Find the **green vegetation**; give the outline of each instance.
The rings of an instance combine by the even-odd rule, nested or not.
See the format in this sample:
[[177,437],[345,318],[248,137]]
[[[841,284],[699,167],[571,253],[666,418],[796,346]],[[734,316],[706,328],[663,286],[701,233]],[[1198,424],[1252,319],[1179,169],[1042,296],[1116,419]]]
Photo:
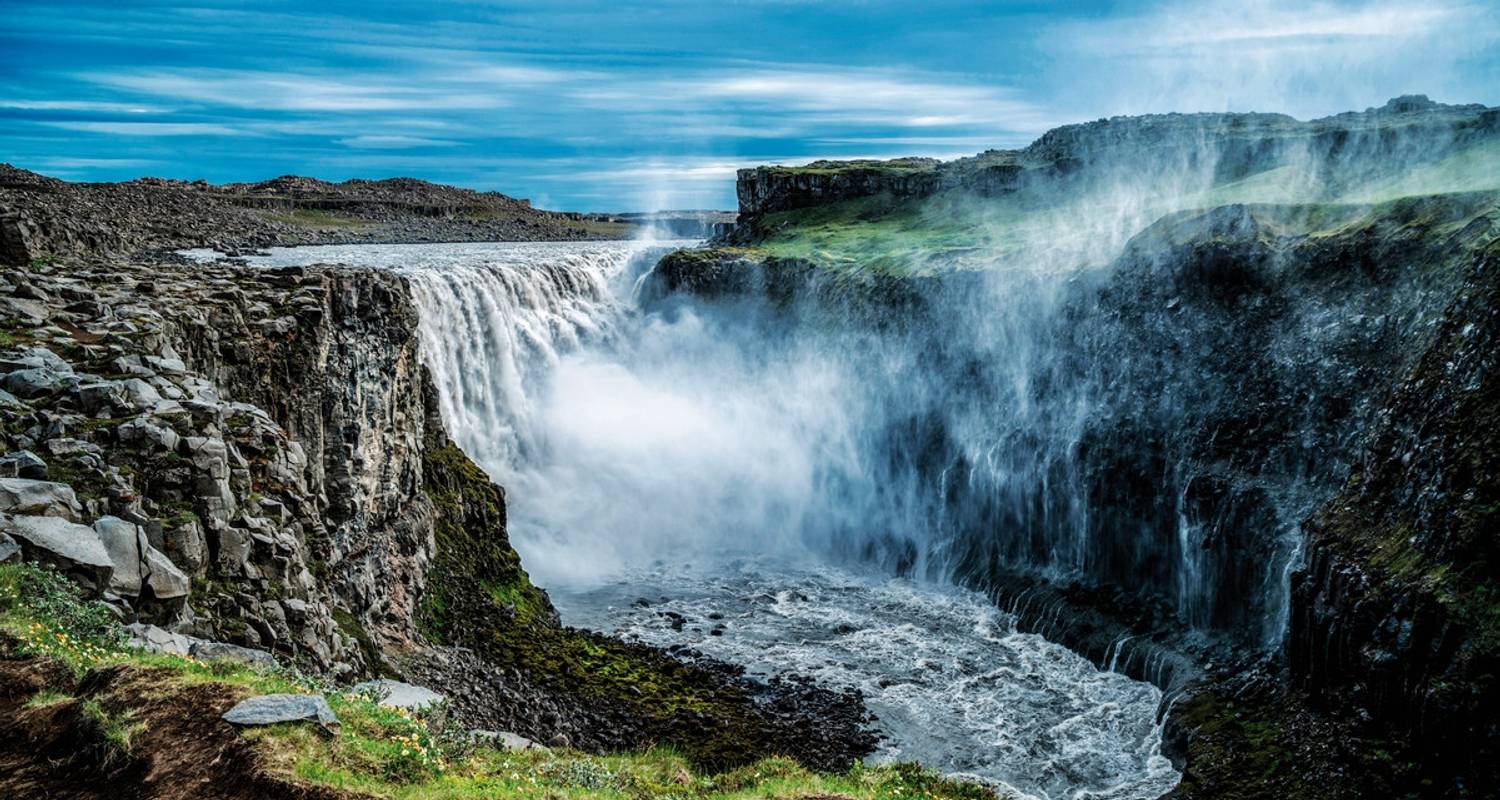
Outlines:
[[215,696],[237,699],[257,694],[322,692],[342,724],[331,736],[310,725],[275,725],[236,733],[252,743],[273,773],[295,783],[352,791],[383,798],[606,798],[610,800],[685,800],[834,797],[862,800],[987,800],[994,793],[978,785],[946,779],[911,764],[853,768],[840,774],[814,774],[787,758],[769,757],[725,771],[702,771],[690,756],[666,747],[600,757],[568,750],[502,751],[442,722],[442,710],[421,716],[379,706],[367,695],[323,687],[293,672],[261,670],[233,662],[212,662],[126,650],[101,603],[85,601],[75,586],[53,571],[28,564],[0,565],[0,659],[31,658],[67,665],[56,685],[39,689],[25,702],[27,709],[76,704],[96,740],[107,743],[107,752],[93,754],[103,763],[143,756],[137,744],[152,723],[139,710],[175,698]]
[[762,168],[771,175],[781,177],[803,175],[833,175],[843,173],[870,172],[881,172],[893,174],[937,173],[941,162],[935,159],[915,157],[906,157],[887,160],[861,159],[843,161],[821,160],[800,166],[789,166],[775,165]]

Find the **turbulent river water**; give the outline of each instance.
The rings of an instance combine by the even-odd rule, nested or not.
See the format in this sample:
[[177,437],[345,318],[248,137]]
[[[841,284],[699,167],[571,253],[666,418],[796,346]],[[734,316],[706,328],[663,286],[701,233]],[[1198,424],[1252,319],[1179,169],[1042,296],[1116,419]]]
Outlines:
[[249,260],[257,266],[340,263],[391,269],[409,276],[418,302],[424,355],[437,383],[445,422],[464,450],[507,488],[513,540],[536,581],[550,590],[566,621],[666,646],[685,645],[762,674],[791,670],[832,686],[861,688],[886,740],[874,758],[915,760],[947,772],[973,776],[1031,798],[1156,798],[1180,777],[1160,753],[1162,694],[1157,688],[1109,671],[1039,636],[1015,631],[1012,617],[984,598],[918,569],[901,578],[832,545],[868,521],[848,518],[850,477],[862,471],[859,389],[866,376],[850,375],[822,348],[756,337],[688,303],[661,310],[638,307],[636,284],[671,243],[605,242],[337,246],[278,249]]

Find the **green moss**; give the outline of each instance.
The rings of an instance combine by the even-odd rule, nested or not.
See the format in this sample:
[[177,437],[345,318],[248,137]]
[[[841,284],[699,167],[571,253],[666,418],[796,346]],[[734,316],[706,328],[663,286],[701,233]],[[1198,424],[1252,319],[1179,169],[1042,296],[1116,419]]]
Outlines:
[[335,608],[332,612],[333,619],[341,632],[356,643],[371,669],[383,675],[394,675],[369,633],[349,611]]

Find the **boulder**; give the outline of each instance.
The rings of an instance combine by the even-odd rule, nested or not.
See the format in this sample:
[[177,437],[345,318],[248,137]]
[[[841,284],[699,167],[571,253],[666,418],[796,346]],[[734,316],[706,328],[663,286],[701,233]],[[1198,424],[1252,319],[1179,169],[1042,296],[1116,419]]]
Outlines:
[[6,478],[0,478],[0,511],[20,514],[58,517],[72,521],[78,520],[81,513],[81,507],[72,489],[65,484],[24,478]]
[[149,588],[156,599],[172,599],[188,595],[190,580],[165,555],[151,545],[143,529],[136,525],[112,516],[104,516],[94,522],[94,528],[114,564],[114,571],[109,586],[111,590],[125,596],[139,596],[143,588]]
[[324,697],[319,695],[273,694],[253,697],[241,702],[221,716],[225,721],[238,726],[260,726],[292,722],[311,721],[330,732],[336,732],[340,723]]
[[123,384],[117,381],[105,381],[80,384],[76,390],[80,406],[86,414],[96,414],[102,411],[109,412],[126,407],[127,403],[127,395]]
[[190,649],[198,640],[185,635],[171,632],[154,625],[139,623],[124,626],[127,636],[126,645],[151,653],[190,656]]
[[66,389],[69,383],[65,376],[49,368],[40,367],[17,370],[0,377],[0,387],[20,398],[36,398],[53,395]]
[[10,536],[4,533],[0,533],[0,563],[7,563],[13,560],[19,560],[21,549],[19,544]]
[[512,732],[502,731],[472,730],[471,734],[474,738],[488,743],[500,749],[512,752],[518,752],[532,750],[545,750],[550,749],[545,746],[528,738]]
[[446,698],[442,695],[420,686],[388,679],[380,679],[357,684],[352,688],[358,692],[373,692],[380,705],[393,708],[400,708],[415,712],[434,707],[445,702]]
[[27,449],[0,455],[0,477],[16,477],[33,480],[46,480],[48,473],[47,463]]
[[176,567],[168,557],[158,550],[148,545],[145,554],[145,564],[147,569],[146,584],[151,590],[154,597],[160,600],[172,599],[188,596],[191,584],[189,577]]
[[227,660],[265,668],[275,668],[278,664],[273,655],[267,651],[220,642],[198,640],[191,644],[189,653],[192,657],[207,661],[216,660]]
[[117,517],[105,516],[95,521],[93,527],[99,540],[108,554],[114,569],[109,585],[110,590],[125,596],[134,597],[140,594],[145,572],[144,553],[150,546],[140,528]]
[[0,513],[0,532],[8,535],[34,551],[31,557],[55,564],[65,569],[78,568],[92,575],[99,589],[107,583],[114,568],[114,563],[94,529],[59,517],[22,515]]

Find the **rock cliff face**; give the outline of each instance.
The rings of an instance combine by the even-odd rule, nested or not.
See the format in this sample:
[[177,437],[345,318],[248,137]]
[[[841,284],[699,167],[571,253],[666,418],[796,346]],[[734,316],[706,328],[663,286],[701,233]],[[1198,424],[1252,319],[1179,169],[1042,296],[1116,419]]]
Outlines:
[[1500,568],[1500,469],[1495,458],[1500,446],[1500,244],[1480,255],[1447,313],[1434,342],[1383,408],[1343,489],[1307,521],[1307,568],[1296,578],[1294,622],[1288,644],[1288,663],[1295,681],[1325,707],[1391,723],[1423,757],[1464,782],[1453,788],[1480,792],[1499,781],[1500,697],[1500,606],[1496,594]]

